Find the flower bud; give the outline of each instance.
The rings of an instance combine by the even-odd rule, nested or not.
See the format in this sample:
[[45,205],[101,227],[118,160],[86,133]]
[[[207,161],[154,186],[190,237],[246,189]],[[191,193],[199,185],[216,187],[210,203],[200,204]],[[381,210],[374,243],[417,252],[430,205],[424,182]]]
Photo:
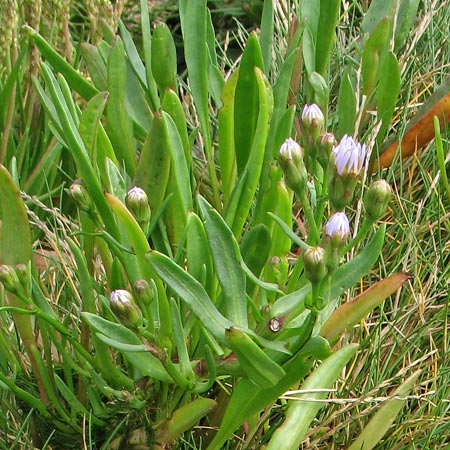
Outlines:
[[154,295],[152,290],[149,284],[146,280],[142,279],[140,279],[135,281],[134,286],[135,293],[139,304],[150,305],[154,297]]
[[0,265],[0,281],[4,286],[6,290],[12,293],[17,293],[19,288],[21,285],[19,279],[15,270],[12,266],[4,264],[5,265]]
[[69,195],[80,209],[84,211],[89,211],[92,203],[88,193],[85,188],[81,179],[76,179],[72,184],[69,189]]
[[336,144],[336,140],[334,134],[329,132],[327,132],[320,135],[316,142],[317,146],[318,153],[317,154],[317,158],[322,167],[326,169],[329,163],[331,153],[333,149]]
[[27,265],[23,264],[17,264],[15,267],[15,271],[18,278],[21,286],[26,290],[24,291],[28,291],[29,286],[30,282],[30,276],[29,271]]
[[304,252],[303,256],[305,272],[306,276],[312,284],[316,284],[320,282],[327,274],[326,260],[326,252],[324,248],[320,247],[310,247]]
[[375,181],[365,194],[364,201],[364,206],[367,214],[370,220],[374,222],[378,220],[384,214],[386,210],[392,194],[392,190],[390,186],[384,179]]
[[125,198],[125,203],[130,212],[131,212],[142,229],[146,232],[148,228],[150,222],[151,212],[147,194],[142,188],[136,186],[129,190]]
[[126,290],[118,289],[111,292],[110,297],[110,305],[112,310],[124,325],[130,328],[137,328],[143,325],[143,321],[142,314],[138,306],[137,306],[131,293]]
[[325,226],[325,236],[326,240],[330,243],[332,247],[340,248],[344,245],[350,233],[350,228],[348,218],[344,212],[335,212],[328,221]]
[[349,221],[344,212],[338,212],[333,214],[326,224],[324,228],[325,235],[322,240],[322,245],[325,249],[326,253],[326,266],[329,274],[332,274],[338,266],[340,262],[340,251],[345,244],[350,233]]
[[292,138],[287,138],[280,148],[278,160],[284,173],[286,185],[299,195],[301,197],[303,196],[307,185],[307,172],[303,160],[303,150]]
[[313,143],[318,139],[319,135],[323,132],[324,128],[325,122],[324,116],[320,108],[315,103],[310,105],[305,105],[302,112],[302,120],[303,126],[305,131],[308,136],[310,142]]

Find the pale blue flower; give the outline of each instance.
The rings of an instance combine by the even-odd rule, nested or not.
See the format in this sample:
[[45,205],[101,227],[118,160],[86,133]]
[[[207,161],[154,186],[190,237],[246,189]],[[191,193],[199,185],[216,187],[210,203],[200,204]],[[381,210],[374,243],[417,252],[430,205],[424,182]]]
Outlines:
[[338,174],[345,177],[349,175],[358,176],[363,166],[366,154],[366,146],[356,142],[354,140],[351,136],[345,135],[344,136],[338,145],[333,148],[334,160],[335,167]]

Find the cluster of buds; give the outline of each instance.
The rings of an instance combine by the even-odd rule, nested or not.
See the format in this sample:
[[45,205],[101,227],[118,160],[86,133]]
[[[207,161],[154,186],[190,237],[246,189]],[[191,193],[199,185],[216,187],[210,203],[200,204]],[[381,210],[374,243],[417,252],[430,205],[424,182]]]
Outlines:
[[[311,184],[315,183],[323,198],[328,194],[328,200],[333,213],[325,225],[321,238],[317,237],[309,241],[313,244],[303,254],[303,258],[305,275],[313,286],[313,293],[321,284],[338,266],[342,252],[350,234],[350,224],[344,210],[353,200],[355,188],[361,175],[366,158],[366,146],[354,140],[351,136],[345,135],[338,144],[333,134],[326,131],[324,114],[317,105],[311,104],[304,107],[301,117],[301,146],[290,137],[281,145],[278,161],[283,170],[286,185],[294,191],[302,201],[306,198],[309,173]],[[391,189],[384,179],[376,182],[367,190],[364,200],[367,220],[372,223],[378,220],[385,212],[391,196]],[[314,225],[316,219],[305,209],[308,221]],[[319,304],[313,301],[312,306]]]
[[29,274],[27,266],[24,264],[18,264],[14,267],[3,263],[0,267],[0,283],[2,283],[6,291],[10,292],[16,295],[25,294],[28,290],[28,286]]
[[147,194],[141,187],[136,186],[129,190],[125,198],[125,203],[128,209],[132,214],[145,234],[147,234],[149,228],[151,215],[151,211],[149,203]]

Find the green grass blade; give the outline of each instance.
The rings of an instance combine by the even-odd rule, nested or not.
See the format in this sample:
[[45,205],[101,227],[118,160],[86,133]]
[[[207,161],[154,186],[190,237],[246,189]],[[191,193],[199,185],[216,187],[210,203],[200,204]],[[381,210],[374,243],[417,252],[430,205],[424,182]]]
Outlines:
[[384,405],[378,410],[355,441],[348,448],[348,450],[371,450],[376,447],[385,434],[387,433],[392,424],[406,402],[406,397],[410,392],[421,373],[421,370],[414,373],[392,393],[392,398],[388,399]]

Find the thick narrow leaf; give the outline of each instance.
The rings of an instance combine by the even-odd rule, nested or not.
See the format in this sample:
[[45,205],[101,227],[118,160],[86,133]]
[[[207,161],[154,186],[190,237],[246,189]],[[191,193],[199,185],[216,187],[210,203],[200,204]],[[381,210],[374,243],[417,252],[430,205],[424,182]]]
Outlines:
[[126,28],[122,21],[120,19],[119,23],[119,27],[120,33],[124,46],[131,68],[137,77],[142,86],[147,87],[147,83],[146,76],[145,67],[134,43],[130,32]]
[[187,169],[190,170],[192,157],[187,129],[186,118],[184,112],[183,106],[178,95],[172,90],[167,90],[165,93],[162,108],[172,119],[175,124],[183,146]]
[[225,344],[225,330],[234,324],[222,315],[214,305],[201,284],[189,274],[168,257],[158,252],[153,252],[147,255],[147,260],[156,273],[178,296],[183,301],[190,307],[203,325],[216,339]]
[[332,45],[335,38],[335,32],[338,19],[341,1],[339,0],[320,0],[320,14],[319,18],[316,42],[316,46],[315,71],[324,76],[326,75],[327,68],[331,53]]
[[213,278],[214,276],[212,259],[203,223],[195,213],[191,212],[188,218],[186,233],[186,248],[187,266],[188,272],[204,286],[207,292],[211,294],[211,290],[213,285]]
[[25,25],[24,28],[32,41],[37,47],[43,56],[53,68],[56,71],[60,72],[68,82],[71,88],[81,95],[85,100],[89,100],[93,96],[98,93],[98,90],[91,84],[75,69],[57,53],[51,45],[37,32],[29,26]]
[[86,64],[88,71],[90,77],[96,88],[101,91],[107,91],[107,68],[106,63],[103,59],[97,46],[84,42],[80,44],[81,53]]
[[142,149],[134,180],[134,184],[142,188],[147,193],[152,212],[158,211],[164,201],[170,170],[170,156],[171,154],[169,133],[167,123],[164,115],[157,111],[154,115],[149,133]]
[[442,127],[450,122],[450,81],[448,78],[424,104],[409,123],[401,142],[397,140],[388,142],[382,146],[380,151],[381,155],[374,165],[373,170],[375,171],[379,168],[384,168],[389,166],[393,160],[398,149],[400,149],[402,158],[406,158],[414,154],[416,151],[424,146],[434,138],[434,116],[437,116]]
[[131,119],[127,112],[125,102],[126,79],[127,73],[124,47],[122,41],[118,37],[111,49],[108,60],[108,85],[109,97],[106,110],[107,124],[107,131],[113,145],[118,160],[121,165],[124,163],[128,173],[133,178],[136,170],[136,155],[133,140],[133,133]]
[[170,152],[170,169],[166,195],[173,194],[165,212],[167,232],[172,243],[176,245],[180,242],[184,234],[187,221],[188,214],[192,209],[192,192],[190,180],[190,168],[188,167],[182,142],[176,125],[169,114],[163,112],[165,120],[167,124],[168,136],[170,140],[169,150]]
[[382,121],[382,125],[377,135],[377,142],[379,143],[384,137],[387,131],[392,118],[397,100],[400,90],[400,85],[401,81],[400,76],[400,68],[396,57],[394,53],[388,52],[383,60],[381,67],[381,73],[383,74],[380,78],[377,91],[377,116]]
[[[252,205],[254,196],[257,190],[264,160],[264,152],[268,131],[268,126],[273,108],[273,95],[267,79],[259,68],[255,67],[255,73],[257,82],[259,97],[259,111],[255,135],[250,153],[246,162],[245,170],[242,172],[241,177],[246,177],[240,193],[234,189],[226,216],[227,223],[232,224],[231,229],[238,240],[241,235],[246,221]],[[231,214],[227,214],[230,210]]]
[[398,273],[378,282],[349,302],[343,304],[336,309],[334,311],[322,327],[319,334],[324,337],[331,343],[337,341],[342,334],[351,327],[358,323],[372,311],[376,307],[382,303],[386,298],[402,286],[404,282],[410,279],[410,275],[403,273]]
[[406,396],[410,393],[422,371],[419,370],[414,373],[397,388],[392,394],[392,398],[389,398],[379,409],[367,424],[361,433],[347,450],[370,450],[374,449],[392,425],[395,419],[407,401]]
[[342,77],[339,90],[338,105],[337,109],[338,113],[338,137],[342,137],[346,134],[351,136],[354,134],[356,119],[356,98],[355,89],[353,85],[348,72],[345,72]]
[[160,101],[158,95],[156,83],[153,77],[151,69],[152,66],[151,61],[151,40],[152,42],[151,33],[148,0],[140,0],[141,22],[142,43],[143,49],[143,55],[145,64],[145,68],[148,91],[149,100],[152,111],[154,112],[158,110],[160,105]]
[[208,94],[208,57],[207,34],[207,13],[206,0],[180,0],[179,5],[180,19],[183,37],[185,58],[188,72],[189,85],[193,96],[205,144],[205,149],[207,156],[211,149],[211,139],[209,123]]
[[259,387],[265,389],[270,388],[278,383],[285,375],[285,371],[262,350],[245,332],[236,327],[230,327],[225,332],[226,339],[229,347],[231,348],[238,359],[241,368],[250,380]]
[[395,32],[395,51],[397,52],[400,47],[405,44],[407,35],[417,16],[417,11],[420,1],[421,0],[402,0],[399,7],[397,16]]
[[225,309],[227,317],[236,324],[247,328],[246,286],[246,278],[240,264],[242,257],[237,243],[232,232],[223,219],[201,196],[198,200],[203,215],[205,219],[205,227],[212,256],[218,279],[221,285],[223,294],[225,298]]
[[262,54],[263,58],[263,62],[265,70],[265,74],[268,76],[271,67],[272,57],[272,45],[274,25],[274,6],[272,1],[264,1],[263,4],[263,8],[261,22],[261,27],[259,40]]
[[251,152],[257,125],[260,107],[264,100],[260,98],[257,76],[254,71],[256,67],[264,71],[262,54],[256,34],[249,35],[239,68],[239,74],[236,87],[234,111],[234,129],[236,156],[238,175],[240,175],[245,168]]
[[13,266],[17,264],[23,264],[28,265],[31,259],[32,248],[31,245],[31,236],[27,213],[18,187],[5,167],[0,164],[0,194],[1,198],[0,207],[1,230],[0,239],[0,264],[7,264]]
[[82,317],[96,333],[99,338],[104,342],[123,351],[124,357],[134,366],[141,371],[142,375],[152,377],[162,381],[171,381],[171,379],[158,359],[147,351],[136,351],[141,349],[142,342],[136,334],[122,325],[111,322],[95,314],[83,312]]
[[153,31],[151,51],[152,70],[153,76],[160,89],[161,93],[163,94],[168,87],[176,92],[177,59],[175,43],[174,42],[171,31],[165,23],[160,23],[155,26]]
[[173,442],[184,432],[197,425],[199,420],[213,409],[216,407],[216,400],[205,398],[199,398],[189,403],[184,405],[176,410],[168,421],[164,423],[163,427],[156,430],[155,437],[157,442]]
[[362,93],[365,95],[370,96],[375,89],[376,83],[380,76],[380,69],[381,63],[388,49],[391,31],[391,21],[390,17],[384,17],[377,25],[365,43],[362,55],[361,67],[363,86]]
[[232,190],[235,186],[237,174],[236,165],[236,150],[234,136],[234,102],[236,86],[238,78],[238,71],[236,70],[229,78],[226,82],[222,91],[221,97],[222,105],[219,111],[218,117],[219,123],[219,154],[220,170],[224,202],[224,206],[227,207]]
[[240,251],[245,262],[245,263],[255,276],[259,276],[268,258],[271,244],[271,237],[267,227],[263,224],[258,224],[250,229],[244,236],[240,245]]
[[300,446],[303,439],[309,428],[312,421],[318,412],[326,403],[324,402],[305,401],[305,399],[312,398],[319,400],[325,399],[328,393],[326,389],[330,389],[338,378],[342,370],[355,354],[358,348],[356,344],[342,348],[330,356],[317,368],[313,371],[301,386],[301,388],[310,392],[296,395],[297,399],[289,402],[285,420],[281,426],[277,428],[265,450],[297,450]]
[[355,285],[370,269],[377,260],[380,254],[384,239],[386,225],[384,223],[374,235],[369,243],[365,245],[362,251],[355,257],[337,269],[332,276],[330,290],[328,295],[326,295],[327,301],[337,298],[347,289]]
[[100,93],[91,98],[80,118],[79,129],[80,134],[88,153],[89,157],[93,164],[97,164],[97,139],[100,122],[109,94],[106,92],[100,92]]
[[392,14],[395,4],[395,0],[372,0],[370,6],[364,16],[361,26],[364,33],[372,33],[382,19]]
[[331,353],[328,341],[318,336],[312,339],[282,367],[286,374],[276,385],[267,389],[262,389],[257,386],[247,378],[240,380],[234,389],[228,404],[222,421],[216,436],[207,448],[207,450],[220,450],[225,442],[229,439],[236,429],[255,414],[262,411],[276,401],[278,397],[300,380],[307,374],[312,366],[315,359],[322,359],[326,357]]

